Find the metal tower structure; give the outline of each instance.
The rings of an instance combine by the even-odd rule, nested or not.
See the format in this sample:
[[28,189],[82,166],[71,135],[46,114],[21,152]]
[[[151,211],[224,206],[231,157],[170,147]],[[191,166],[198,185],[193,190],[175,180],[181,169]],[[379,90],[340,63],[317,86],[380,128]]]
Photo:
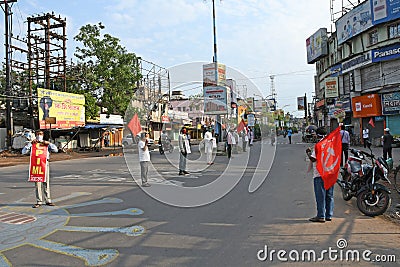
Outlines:
[[35,82],[37,86],[41,86],[47,89],[56,89],[60,91],[66,91],[66,78],[65,74],[66,68],[66,43],[67,39],[66,34],[66,19],[62,19],[60,16],[56,17],[53,13],[49,13],[33,17],[28,17],[28,67],[30,79],[30,92],[32,96],[33,83]]
[[335,22],[341,17],[356,6],[363,2],[362,0],[330,0],[330,6],[331,20],[333,23]]

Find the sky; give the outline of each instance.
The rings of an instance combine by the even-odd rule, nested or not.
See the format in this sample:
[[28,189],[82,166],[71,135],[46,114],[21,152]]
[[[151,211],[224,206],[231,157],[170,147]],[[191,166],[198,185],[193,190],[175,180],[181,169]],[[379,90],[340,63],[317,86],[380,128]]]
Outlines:
[[[249,97],[269,96],[271,87],[270,76],[274,75],[274,84],[277,95],[278,107],[290,112],[296,116],[300,116],[304,113],[297,111],[297,97],[307,95],[308,99],[312,98],[314,86],[315,65],[307,64],[305,40],[320,28],[332,29],[330,0],[215,0],[216,16],[217,60],[227,66],[227,78],[237,79],[238,88]],[[101,22],[105,27],[103,34],[108,33],[120,39],[121,44],[129,51],[146,60],[171,70],[171,88],[176,87],[185,82],[202,80],[202,64],[212,62],[214,53],[213,48],[212,0],[88,0],[82,1],[70,0],[66,1],[56,0],[19,0],[13,6],[13,35],[26,36],[27,30],[26,17],[52,12],[67,20],[67,49],[68,59],[74,58],[73,54],[78,43],[74,42],[73,37],[78,34],[80,27]],[[0,26],[0,36],[4,37],[4,14],[2,14]],[[1,59],[4,63],[4,49],[0,49]],[[191,90],[186,94],[202,92],[198,85],[198,91]]]

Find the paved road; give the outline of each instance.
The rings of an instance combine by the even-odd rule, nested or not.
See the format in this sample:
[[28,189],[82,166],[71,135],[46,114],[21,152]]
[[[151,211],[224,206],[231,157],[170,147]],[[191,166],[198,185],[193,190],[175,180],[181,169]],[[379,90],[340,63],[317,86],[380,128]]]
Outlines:
[[[314,249],[318,258],[322,250],[336,249],[344,255],[350,250],[372,251],[371,260],[377,255],[396,255],[398,264],[400,257],[399,237],[400,229],[397,225],[379,218],[364,217],[357,209],[355,201],[343,202],[336,187],[334,220],[323,224],[309,223],[308,218],[315,215],[315,208],[311,175],[307,170],[304,151],[307,145],[299,143],[295,136],[293,145],[285,144],[285,140],[279,138],[276,151],[265,141],[255,143],[249,153],[234,154],[229,165],[226,157],[218,156],[213,166],[207,168],[200,162],[189,162],[189,168],[194,171],[187,177],[178,176],[176,170],[177,154],[166,154],[170,161],[156,153],[151,153],[155,168],[150,173],[151,188],[156,191],[172,183],[178,186],[197,188],[216,180],[222,173],[229,173],[232,180],[244,170],[243,176],[228,194],[210,204],[194,208],[185,208],[168,205],[151,198],[133,182],[131,174],[137,179],[138,175],[134,154],[127,152],[126,160],[122,157],[83,159],[52,163],[52,196],[58,207],[29,208],[34,198],[33,186],[26,181],[27,171],[25,166],[0,168],[0,201],[2,205],[0,209],[0,266],[80,266],[84,265],[129,266],[249,266],[282,265],[275,251],[284,250],[288,253],[280,256],[289,258],[289,252],[292,257]],[[249,185],[255,181],[253,176],[261,151],[268,155],[276,155],[271,167],[266,158],[256,172],[270,171],[267,178],[254,193],[249,193]],[[327,252],[322,263],[296,263],[296,265],[356,266],[396,266],[388,263],[330,261]],[[197,197],[195,190],[172,198],[186,198],[185,204]],[[348,247],[338,250],[337,243],[338,239],[345,239]],[[257,259],[266,256],[261,250],[267,247],[269,257],[264,262]],[[209,187],[210,192],[217,191],[219,184],[215,184],[215,188]],[[197,158],[201,154],[193,153],[191,160]]]

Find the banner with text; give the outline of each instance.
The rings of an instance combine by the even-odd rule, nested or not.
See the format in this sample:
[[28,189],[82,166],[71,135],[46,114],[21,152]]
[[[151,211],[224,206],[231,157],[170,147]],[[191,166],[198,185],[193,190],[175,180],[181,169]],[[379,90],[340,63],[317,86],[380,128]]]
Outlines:
[[47,162],[48,147],[47,145],[43,145],[39,143],[35,143],[37,144],[32,144],[30,159],[29,177],[28,180],[30,182],[46,182]]
[[209,115],[228,114],[227,97],[227,87],[221,86],[209,86],[203,88],[204,92],[204,114]]
[[57,128],[66,129],[78,126],[83,126],[85,123],[85,99],[84,95],[75,94],[64,92],[38,88],[39,119],[40,125],[40,129],[46,129],[50,128],[50,124],[46,124],[45,119],[49,117],[56,117],[57,121],[55,125],[51,125],[52,128]]

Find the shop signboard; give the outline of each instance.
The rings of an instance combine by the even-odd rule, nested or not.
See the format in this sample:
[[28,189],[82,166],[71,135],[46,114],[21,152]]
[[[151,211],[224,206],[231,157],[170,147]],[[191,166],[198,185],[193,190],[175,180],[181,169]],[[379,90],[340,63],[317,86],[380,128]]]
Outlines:
[[354,97],[352,99],[352,103],[353,117],[356,118],[368,117],[381,116],[382,114],[382,108],[380,96],[377,94],[367,94],[369,95],[365,95]]
[[392,92],[394,93],[383,94],[382,97],[382,114],[385,115],[393,115],[400,114],[400,92]]

